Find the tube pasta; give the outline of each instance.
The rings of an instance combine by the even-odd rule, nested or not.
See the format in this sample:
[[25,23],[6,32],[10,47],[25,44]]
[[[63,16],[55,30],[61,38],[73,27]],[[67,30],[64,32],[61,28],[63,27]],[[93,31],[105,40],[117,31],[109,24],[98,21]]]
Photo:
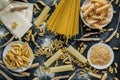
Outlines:
[[104,73],[104,74],[101,80],[106,80],[107,78],[107,73]]
[[47,70],[52,73],[61,72],[74,70],[73,65],[61,65],[63,66],[51,67]]
[[37,27],[41,25],[42,24],[44,20],[51,8],[47,6],[45,6],[45,7],[41,13],[35,21],[34,23]]
[[70,45],[67,49],[70,53],[71,54],[77,58],[80,62],[87,63],[87,59],[76,50],[71,46]]
[[49,67],[53,62],[59,58],[61,58],[59,57],[63,54],[61,50],[58,50],[54,55],[47,60],[44,64],[46,67]]

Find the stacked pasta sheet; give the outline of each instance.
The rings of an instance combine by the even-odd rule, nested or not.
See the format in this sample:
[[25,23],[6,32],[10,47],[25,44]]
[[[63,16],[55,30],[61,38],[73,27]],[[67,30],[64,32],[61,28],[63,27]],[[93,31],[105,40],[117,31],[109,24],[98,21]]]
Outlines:
[[76,36],[79,32],[79,18],[80,4],[80,0],[61,0],[59,4],[55,10],[52,14],[48,21],[47,22],[47,29],[54,33],[55,34],[57,34],[65,36],[67,40],[72,37]]

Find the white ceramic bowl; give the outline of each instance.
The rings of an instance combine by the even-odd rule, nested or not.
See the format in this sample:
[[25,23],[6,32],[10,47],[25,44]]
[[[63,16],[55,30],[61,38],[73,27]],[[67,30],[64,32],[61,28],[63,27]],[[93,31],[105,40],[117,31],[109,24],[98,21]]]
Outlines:
[[[113,7],[111,3],[111,9],[110,7],[111,10],[108,15],[108,17],[110,21],[109,23],[102,25],[100,26],[103,28],[108,25],[111,21],[113,17]],[[97,28],[91,26],[91,25],[86,22],[83,16],[83,12],[81,11],[80,10],[80,15],[82,20],[84,24],[90,28],[95,29]],[[81,7],[90,2],[90,0],[85,0],[82,5]],[[108,0],[107,1],[110,5],[110,2]]]
[[[105,69],[111,65],[114,59],[114,53],[110,46],[106,44],[102,43],[99,43],[95,44],[88,50],[87,57],[89,64],[93,67],[97,69]],[[92,64],[90,60],[90,55],[93,47],[97,46],[98,45],[102,45],[106,47],[110,50],[110,53],[112,56],[108,64],[107,64],[103,66]]]
[[[28,46],[30,50],[31,54],[31,57],[29,65],[26,67],[22,67],[14,70],[8,66],[6,67],[9,69],[15,72],[22,72],[26,70],[32,65],[33,59],[33,53],[32,49]],[[5,48],[3,52],[3,61],[7,53],[7,51],[9,51],[14,43],[25,44],[24,42],[18,41],[14,41],[10,43],[5,47]]]

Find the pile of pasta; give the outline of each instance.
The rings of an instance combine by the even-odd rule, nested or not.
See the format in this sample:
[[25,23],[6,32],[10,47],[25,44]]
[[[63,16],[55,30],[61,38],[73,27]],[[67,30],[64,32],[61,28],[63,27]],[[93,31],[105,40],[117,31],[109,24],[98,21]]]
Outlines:
[[96,45],[98,46],[94,46],[92,49],[90,56],[90,60],[92,64],[103,66],[109,63],[111,59],[112,55],[110,54],[110,50],[106,47],[102,45]]
[[80,4],[80,0],[60,0],[60,2],[53,13],[52,14],[50,18],[48,20],[46,24],[47,25],[47,29],[54,33],[55,34],[57,34],[65,36],[67,40],[72,37],[76,36],[79,32],[79,18]]
[[110,13],[111,9],[111,4],[110,4],[105,0],[89,0],[88,2],[84,4],[81,8],[81,10],[83,14],[83,18],[87,24],[88,24],[94,28],[98,29],[102,29],[104,25],[108,24],[111,20],[110,20],[109,16],[111,12]]
[[16,69],[29,66],[30,61],[31,57],[31,53],[29,48],[27,44],[23,44],[15,43],[11,46],[13,47],[9,50],[4,58],[4,60],[3,60],[6,65],[6,66],[10,67],[10,68],[15,70]]

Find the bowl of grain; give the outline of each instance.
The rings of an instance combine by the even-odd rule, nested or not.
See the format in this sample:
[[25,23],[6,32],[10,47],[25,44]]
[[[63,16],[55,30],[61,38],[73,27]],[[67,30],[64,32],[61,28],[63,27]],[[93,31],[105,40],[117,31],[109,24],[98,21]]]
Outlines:
[[113,51],[109,45],[102,43],[98,43],[94,45],[88,50],[87,57],[88,61],[91,66],[97,69],[105,69],[111,65],[114,59],[114,55]]
[[111,3],[107,0],[85,0],[81,7],[81,13],[80,11],[81,18],[84,23],[84,24],[93,29],[101,29],[108,25],[111,21],[113,17],[113,8]]
[[33,52],[31,48],[30,48],[28,44],[20,41],[14,41],[10,43],[5,47],[5,48],[3,52],[3,61],[8,69],[9,69],[15,72],[22,72],[26,70],[32,65],[33,59]]

